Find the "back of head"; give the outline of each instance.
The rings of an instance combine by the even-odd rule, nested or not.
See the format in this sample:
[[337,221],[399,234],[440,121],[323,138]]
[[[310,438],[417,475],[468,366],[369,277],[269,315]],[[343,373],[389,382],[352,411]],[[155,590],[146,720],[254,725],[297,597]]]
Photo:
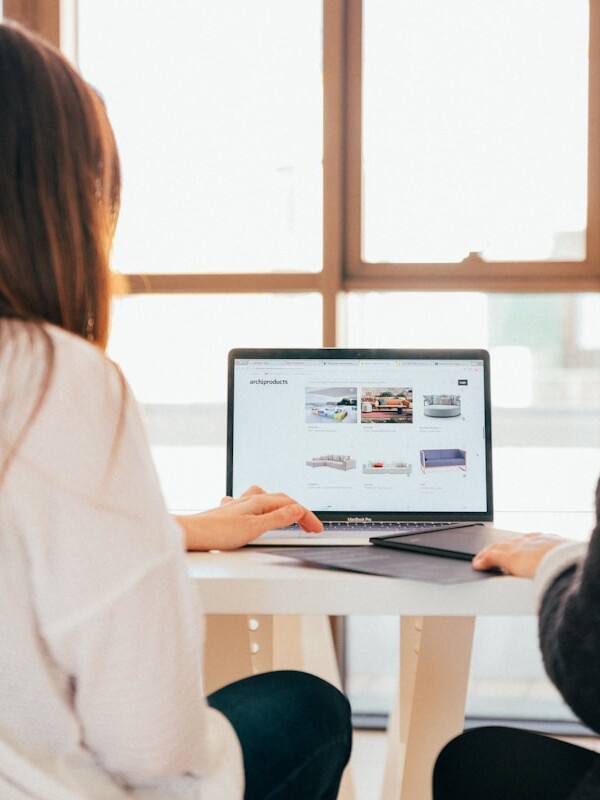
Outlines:
[[105,347],[108,335],[110,279],[109,257],[120,197],[120,177],[117,150],[101,99],[57,50],[14,23],[0,23],[0,317],[52,323]]

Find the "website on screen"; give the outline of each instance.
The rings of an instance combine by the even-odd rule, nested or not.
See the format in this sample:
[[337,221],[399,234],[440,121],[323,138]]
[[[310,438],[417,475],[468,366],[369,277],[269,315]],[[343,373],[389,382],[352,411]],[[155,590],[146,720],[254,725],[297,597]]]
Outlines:
[[316,511],[354,510],[361,511],[453,512],[486,510],[485,394],[483,361],[475,360],[449,360],[259,359],[235,361],[233,432],[233,492],[236,496],[251,484],[258,484],[268,491],[284,491]]

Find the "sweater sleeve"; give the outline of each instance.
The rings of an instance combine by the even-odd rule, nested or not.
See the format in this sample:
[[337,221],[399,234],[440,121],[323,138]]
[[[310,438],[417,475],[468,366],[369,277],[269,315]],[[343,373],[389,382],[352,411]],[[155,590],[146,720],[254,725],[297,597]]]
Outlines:
[[600,481],[596,491],[596,525],[593,531],[585,559],[580,563],[564,563],[565,568],[550,581],[546,574],[544,581],[547,587],[541,601],[539,621],[540,642],[544,663],[548,674],[576,715],[591,729],[600,732]]

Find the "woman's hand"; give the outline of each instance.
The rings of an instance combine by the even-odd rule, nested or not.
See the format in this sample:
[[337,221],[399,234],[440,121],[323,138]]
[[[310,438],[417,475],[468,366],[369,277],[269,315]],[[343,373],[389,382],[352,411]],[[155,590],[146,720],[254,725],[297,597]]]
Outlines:
[[187,550],[234,550],[252,541],[267,530],[284,527],[297,522],[306,532],[320,533],[323,528],[321,522],[312,512],[283,493],[267,493],[259,487],[253,486],[236,499],[224,497],[219,507],[198,514],[187,516],[175,516],[176,521],[184,528],[186,546]]
[[473,567],[478,570],[489,570],[497,567],[506,573],[521,577],[533,577],[544,555],[550,550],[567,540],[555,535],[539,533],[530,533],[520,537],[512,538],[500,543],[489,545],[477,554],[472,561]]

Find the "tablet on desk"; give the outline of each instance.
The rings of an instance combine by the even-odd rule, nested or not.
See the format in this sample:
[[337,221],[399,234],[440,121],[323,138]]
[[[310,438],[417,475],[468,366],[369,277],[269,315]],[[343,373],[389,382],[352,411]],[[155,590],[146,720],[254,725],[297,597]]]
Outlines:
[[438,556],[470,561],[480,550],[491,544],[522,536],[522,534],[511,531],[487,527],[483,525],[470,525],[466,527],[461,527],[403,535],[396,535],[372,537],[370,541],[373,545],[428,554]]

